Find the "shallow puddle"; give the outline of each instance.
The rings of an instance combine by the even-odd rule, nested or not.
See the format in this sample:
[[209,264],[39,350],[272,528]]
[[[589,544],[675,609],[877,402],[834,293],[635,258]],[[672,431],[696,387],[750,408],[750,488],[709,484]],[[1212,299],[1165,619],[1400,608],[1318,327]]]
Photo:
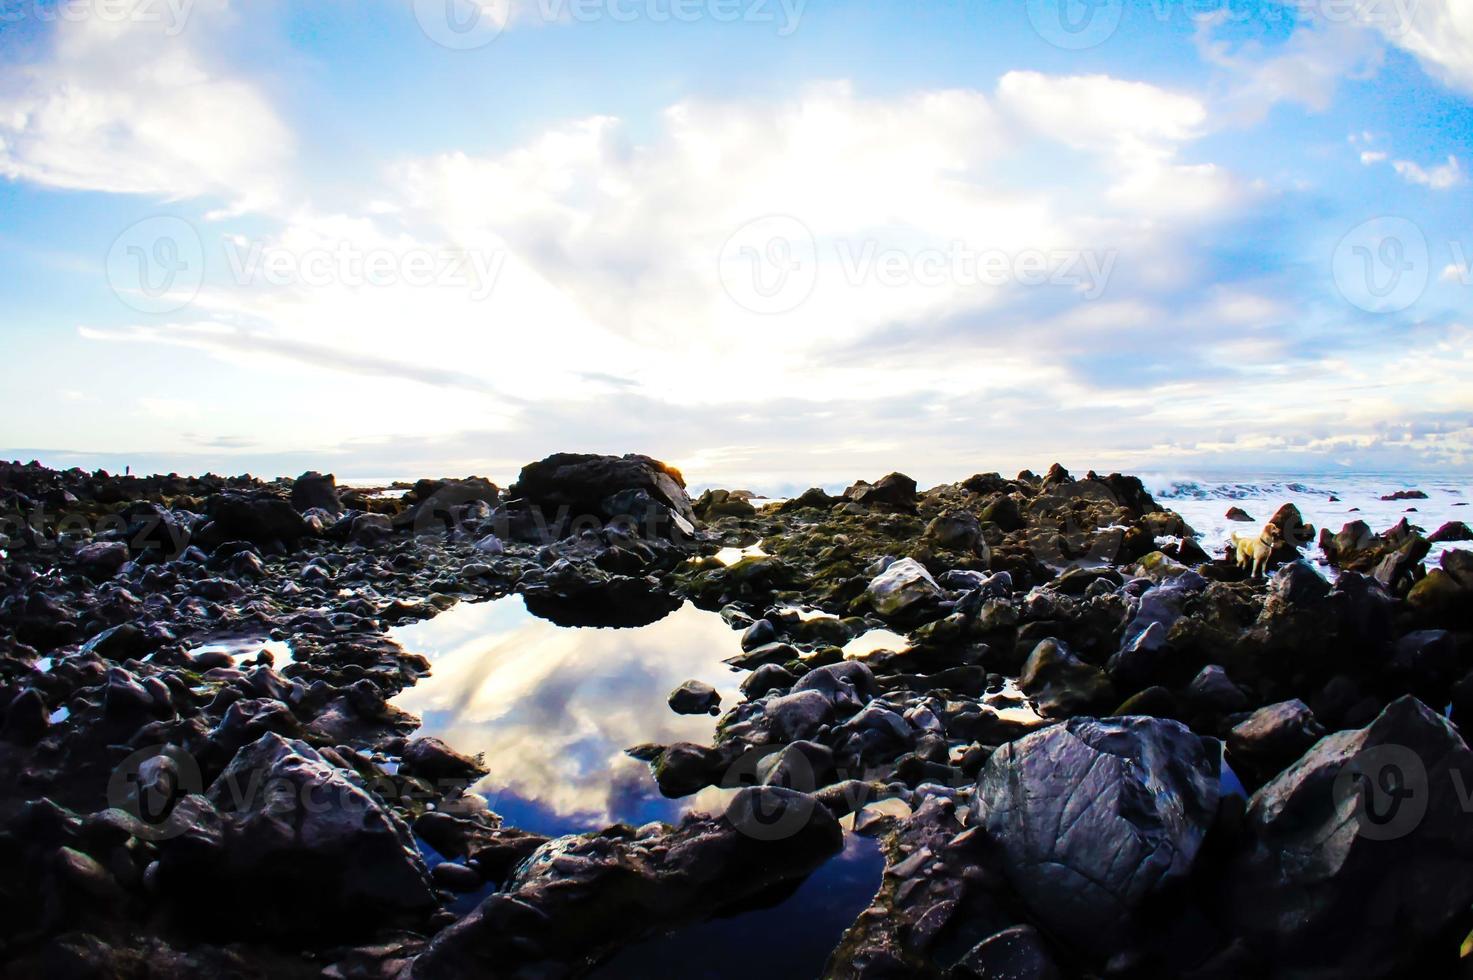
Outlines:
[[680,977],[684,980],[745,980],[754,976],[808,980],[821,974],[826,961],[845,931],[870,903],[880,884],[885,863],[877,840],[847,833],[844,850],[811,874],[796,890],[764,907],[718,917],[624,948],[588,975],[596,980],[647,980],[654,977]]
[[717,615],[687,604],[652,625],[627,629],[562,627],[532,615],[518,595],[486,603],[463,604],[426,621],[395,628],[388,635],[402,646],[431,660],[433,673],[394,699],[393,704],[422,718],[419,734],[438,737],[462,753],[481,753],[489,773],[474,787],[511,826],[549,835],[584,832],[622,821],[637,826],[653,821],[674,821],[687,811],[715,812],[729,794],[715,788],[679,801],[661,797],[646,764],[625,755],[625,749],[642,743],[711,742],[716,717],[676,715],[665,702],[670,692],[687,679],[705,680],[721,693],[723,711],[737,702],[742,674],[729,672],[720,660],[739,652],[739,635]]
[[255,638],[228,638],[215,640],[190,648],[187,652],[192,655],[211,652],[222,652],[231,656],[239,666],[252,662],[263,650],[269,652],[273,658],[273,668],[278,670],[294,661],[294,651],[288,642],[261,637]]

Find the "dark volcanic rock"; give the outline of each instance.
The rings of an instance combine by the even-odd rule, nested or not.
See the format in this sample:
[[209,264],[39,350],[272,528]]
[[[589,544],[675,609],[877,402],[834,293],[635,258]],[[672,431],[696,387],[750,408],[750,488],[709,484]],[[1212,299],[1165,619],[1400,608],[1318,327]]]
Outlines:
[[510,495],[526,499],[548,512],[566,508],[571,519],[593,514],[605,520],[616,515],[606,507],[606,501],[623,491],[645,491],[655,503],[662,505],[689,522],[694,522],[695,516],[691,502],[685,490],[685,482],[678,470],[648,456],[631,454],[620,457],[564,453],[553,455],[524,467],[516,484],[508,490]]
[[424,912],[435,905],[428,875],[407,827],[367,791],[357,774],[335,767],[307,744],[268,733],[240,750],[202,799],[197,797],[197,816],[188,825],[199,830],[214,825],[214,845],[196,846],[190,836],[164,842],[164,878],[182,901],[198,903],[197,889],[208,883],[216,899],[209,907],[185,908],[185,915],[197,914],[218,929],[228,914],[249,914],[258,934],[319,937],[362,932],[402,914]]
[[330,474],[325,475],[313,471],[302,474],[294,481],[291,492],[290,501],[293,508],[300,512],[316,508],[335,514],[342,512],[343,506],[339,497],[334,476]]
[[1441,938],[1441,967],[1450,970],[1456,965],[1458,939],[1468,931],[1473,890],[1473,827],[1459,797],[1473,787],[1473,754],[1446,720],[1412,697],[1393,702],[1366,728],[1332,733],[1251,798],[1246,818],[1250,839],[1232,879],[1235,920],[1278,977],[1405,976],[1442,969],[1422,961],[1429,941]]
[[891,473],[873,484],[863,481],[854,484],[845,491],[844,498],[854,503],[867,507],[879,506],[900,509],[908,509],[914,507],[917,491],[917,484],[912,478],[899,473]]
[[1188,875],[1218,806],[1218,767],[1200,739],[1180,723],[1155,718],[1131,717],[1105,720],[1077,718],[1004,745],[990,757],[978,781],[974,817],[1001,850],[1007,876],[1036,919],[1086,953],[1103,958],[1132,947],[1149,923],[1138,921],[1137,913],[1148,900]]
[[209,522],[201,532],[202,542],[211,547],[227,541],[245,541],[262,548],[293,550],[310,532],[308,526],[287,501],[270,494],[260,493],[254,495],[236,494],[222,494],[211,497],[207,504],[207,515]]
[[1104,671],[1075,657],[1065,644],[1058,640],[1048,639],[1039,643],[1030,654],[1018,678],[1019,689],[1035,703],[1040,714],[1052,718],[1066,717],[1094,710],[1106,710],[1117,702],[1113,686]]
[[1236,771],[1252,786],[1272,778],[1297,759],[1326,733],[1305,702],[1295,699],[1262,707],[1233,727],[1228,734],[1226,744],[1229,759]]
[[1473,531],[1462,521],[1452,521],[1444,524],[1428,537],[1428,541],[1433,544],[1442,543],[1473,541]]
[[468,780],[484,774],[486,770],[478,760],[455,751],[439,739],[430,737],[417,737],[406,743],[402,756],[403,763],[410,772],[430,779],[457,780]]
[[685,682],[671,692],[667,699],[667,703],[675,713],[689,715],[715,713],[721,701],[719,693],[708,684],[697,680],[691,680]]
[[783,882],[801,879],[842,847],[842,832],[834,818],[809,795],[774,787],[752,787],[739,791],[723,816],[690,819],[664,836],[645,838],[626,827],[550,842],[530,858],[501,892],[491,896],[479,908],[440,934],[403,974],[404,980],[472,980],[490,976],[555,977],[581,973],[609,951],[660,930],[694,921]]

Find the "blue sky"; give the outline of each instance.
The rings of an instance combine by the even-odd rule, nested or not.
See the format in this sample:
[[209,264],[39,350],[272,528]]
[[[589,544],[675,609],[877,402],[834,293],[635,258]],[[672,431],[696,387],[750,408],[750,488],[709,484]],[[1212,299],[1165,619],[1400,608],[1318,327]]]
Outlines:
[[1473,471],[1473,197],[1473,7],[1460,0],[1033,0],[1005,3],[859,3],[788,0],[426,0],[245,4],[214,0],[5,0],[0,3],[0,272],[8,374],[0,400],[0,455],[121,468],[292,473],[311,466],[358,477],[480,472],[505,480],[525,461],[555,450],[647,451],[682,465],[693,480],[784,487],[906,469],[924,482],[1053,462],[1105,470]]

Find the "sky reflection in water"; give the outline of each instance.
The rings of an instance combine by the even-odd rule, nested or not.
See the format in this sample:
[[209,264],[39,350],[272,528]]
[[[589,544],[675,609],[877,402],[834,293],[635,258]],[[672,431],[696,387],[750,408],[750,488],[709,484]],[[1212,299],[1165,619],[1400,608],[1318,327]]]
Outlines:
[[665,800],[658,792],[646,765],[625,755],[623,750],[639,743],[711,742],[715,717],[677,715],[668,708],[665,697],[683,681],[694,678],[712,684],[723,695],[723,710],[735,703],[742,675],[729,671],[720,660],[739,651],[739,635],[717,615],[686,605],[652,625],[630,629],[566,628],[534,617],[515,596],[487,603],[462,604],[430,620],[396,628],[389,635],[405,648],[432,660],[432,674],[396,698],[394,704],[423,718],[421,734],[439,737],[461,752],[483,753],[489,773],[476,787],[509,824],[540,833],[560,834],[600,828],[619,821],[639,825],[654,820],[672,821],[688,810],[719,811],[725,794],[713,788],[686,800]]

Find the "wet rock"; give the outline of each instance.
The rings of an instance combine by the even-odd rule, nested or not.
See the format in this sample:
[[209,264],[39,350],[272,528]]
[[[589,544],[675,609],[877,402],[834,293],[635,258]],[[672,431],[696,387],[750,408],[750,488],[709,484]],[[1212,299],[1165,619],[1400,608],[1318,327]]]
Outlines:
[[1434,569],[1411,587],[1406,596],[1407,603],[1416,613],[1422,623],[1457,627],[1473,622],[1473,588],[1442,569]]
[[379,546],[387,542],[393,534],[392,522],[387,516],[378,514],[360,514],[353,518],[350,526],[348,539],[351,543],[368,548]]
[[1270,593],[1285,602],[1297,604],[1311,604],[1325,598],[1331,592],[1331,585],[1323,576],[1306,561],[1296,560],[1286,564],[1276,571],[1269,585]]
[[733,495],[730,491],[719,489],[705,491],[693,505],[693,513],[700,521],[709,522],[726,517],[745,518],[756,515],[756,508],[745,498]]
[[447,861],[437,865],[431,870],[431,878],[435,885],[456,892],[464,893],[478,891],[484,883],[479,874],[474,870],[463,865]]
[[219,494],[211,497],[207,504],[208,523],[201,530],[199,539],[208,546],[231,541],[244,541],[266,550],[291,551],[309,534],[309,527],[287,501],[270,494],[258,493],[253,495],[239,494]]
[[1325,731],[1307,705],[1298,698],[1260,708],[1230,730],[1226,740],[1227,753],[1233,768],[1252,785],[1260,785],[1275,776],[1307,751],[1324,735]]
[[1136,914],[1154,895],[1187,877],[1218,806],[1218,766],[1197,736],[1177,722],[1152,718],[1074,719],[1003,746],[989,758],[978,783],[973,816],[999,848],[1008,879],[1036,919],[1085,952],[1102,959],[1131,948],[1149,923],[1139,921]]
[[405,980],[469,980],[489,976],[564,976],[582,972],[611,950],[654,932],[695,920],[786,881],[798,881],[842,847],[842,833],[835,819],[809,795],[774,787],[752,787],[739,791],[723,816],[695,818],[656,836],[631,836],[627,829],[552,841],[526,861],[513,880],[466,917],[438,935],[405,973]]
[[1057,980],[1061,974],[1041,935],[1033,926],[1019,925],[997,932],[972,948],[951,970],[947,980],[1003,980]]
[[1250,799],[1247,816],[1248,840],[1231,880],[1233,915],[1242,933],[1271,966],[1272,976],[1406,976],[1436,936],[1448,941],[1446,961],[1451,966],[1473,896],[1473,840],[1459,795],[1473,784],[1473,754],[1447,721],[1412,697],[1394,701],[1365,728],[1330,734]]
[[814,509],[822,511],[828,511],[841,499],[830,496],[821,488],[814,487],[807,490],[798,496],[784,502],[776,507],[776,511],[781,514],[785,514],[806,509]]
[[914,480],[900,473],[891,473],[873,484],[861,481],[848,488],[843,495],[845,499],[864,507],[878,506],[896,509],[913,509],[917,492],[917,486]]
[[405,746],[402,757],[403,763],[410,773],[434,780],[469,780],[485,774],[485,768],[477,759],[455,751],[440,739],[429,737],[417,737],[409,741]]
[[893,563],[870,582],[866,590],[866,595],[872,608],[880,615],[890,618],[900,618],[914,613],[933,604],[942,598],[943,592],[927,569],[914,559],[904,558]]
[[833,781],[835,766],[833,753],[827,746],[811,741],[798,740],[762,757],[756,765],[756,775],[760,785],[785,787],[809,793]]
[[741,647],[745,652],[768,644],[777,642],[779,637],[778,631],[771,620],[764,618],[754,622],[744,632],[741,638]]
[[666,798],[683,798],[720,781],[725,768],[725,757],[716,749],[691,743],[677,742],[665,748],[653,764],[652,769],[659,790]]
[[837,713],[847,717],[860,709],[876,696],[878,690],[874,674],[867,665],[856,661],[847,661],[840,663],[822,666],[809,671],[792,686],[793,693],[815,691],[823,695],[834,707]]
[[[220,903],[206,913],[218,923],[227,908],[249,911],[255,928],[265,934],[322,936],[353,933],[394,916],[426,910],[435,905],[428,876],[407,827],[368,793],[357,775],[335,767],[305,743],[268,734],[241,749],[209,789],[206,800],[220,814],[224,842],[203,868],[188,868],[189,875],[207,872]],[[183,888],[199,887],[197,882],[175,882]]]
[[643,490],[653,500],[691,523],[697,518],[685,489],[685,482],[678,470],[650,457],[632,454],[621,457],[561,453],[523,467],[517,483],[508,491],[511,495],[523,498],[547,511],[562,508],[570,516],[595,515],[603,519],[615,516],[604,511],[604,502],[624,490]]
[[1422,491],[1414,489],[1397,491],[1390,494],[1384,495],[1380,498],[1383,501],[1390,502],[1408,500],[1423,500],[1428,499],[1428,495]]
[[23,746],[32,745],[42,737],[49,727],[49,710],[41,694],[33,688],[28,688],[14,696],[4,710],[4,725],[0,729],[0,734],[6,741]]
[[815,690],[804,690],[780,696],[771,697],[765,702],[764,715],[767,729],[776,740],[785,742],[814,737],[820,728],[832,721],[835,711],[834,702],[823,693]]
[[970,554],[977,551],[979,547],[986,548],[981,536],[981,526],[977,518],[971,514],[963,511],[944,514],[933,519],[926,527],[924,534],[926,540],[944,549],[965,554]]
[[913,814],[901,820],[885,844],[886,866],[879,890],[869,908],[861,914],[846,933],[823,972],[826,980],[878,980],[885,978],[942,976],[938,963],[945,964],[958,958],[968,946],[1018,921],[982,895],[976,885],[998,876],[983,865],[983,857],[976,845],[977,834],[964,832],[952,800],[934,795],[923,800]]
[[338,494],[335,478],[332,474],[325,475],[312,471],[301,475],[293,483],[290,496],[291,506],[300,513],[313,509],[318,509],[334,514],[342,513],[343,506]]
[[1113,686],[1104,671],[1077,658],[1062,641],[1048,639],[1039,643],[1028,657],[1018,678],[1019,689],[1033,701],[1042,716],[1052,718],[1066,717],[1094,710],[1105,711],[1117,702]]
[[76,551],[76,561],[86,574],[97,580],[107,579],[116,575],[129,558],[129,551],[127,545],[121,542],[97,542],[83,546]]
[[1429,536],[1427,540],[1432,544],[1473,541],[1473,530],[1468,527],[1466,523],[1459,521],[1452,521],[1444,524]]
[[740,688],[743,696],[751,700],[758,699],[772,690],[785,690],[792,687],[798,678],[779,664],[770,663],[760,666],[742,681]]
[[716,713],[721,700],[720,694],[710,685],[697,680],[688,680],[671,692],[666,701],[672,710],[679,714],[690,715]]
[[1237,506],[1234,506],[1229,508],[1225,515],[1227,520],[1238,522],[1253,522],[1254,518],[1245,511]]
[[786,643],[774,642],[747,649],[742,653],[726,659],[724,663],[740,669],[754,670],[764,666],[786,664],[800,659],[802,653],[795,647]]
[[1188,700],[1196,710],[1217,713],[1230,713],[1244,710],[1248,705],[1248,697],[1231,679],[1224,668],[1218,665],[1208,665],[1199,672],[1189,685],[1186,694]]

